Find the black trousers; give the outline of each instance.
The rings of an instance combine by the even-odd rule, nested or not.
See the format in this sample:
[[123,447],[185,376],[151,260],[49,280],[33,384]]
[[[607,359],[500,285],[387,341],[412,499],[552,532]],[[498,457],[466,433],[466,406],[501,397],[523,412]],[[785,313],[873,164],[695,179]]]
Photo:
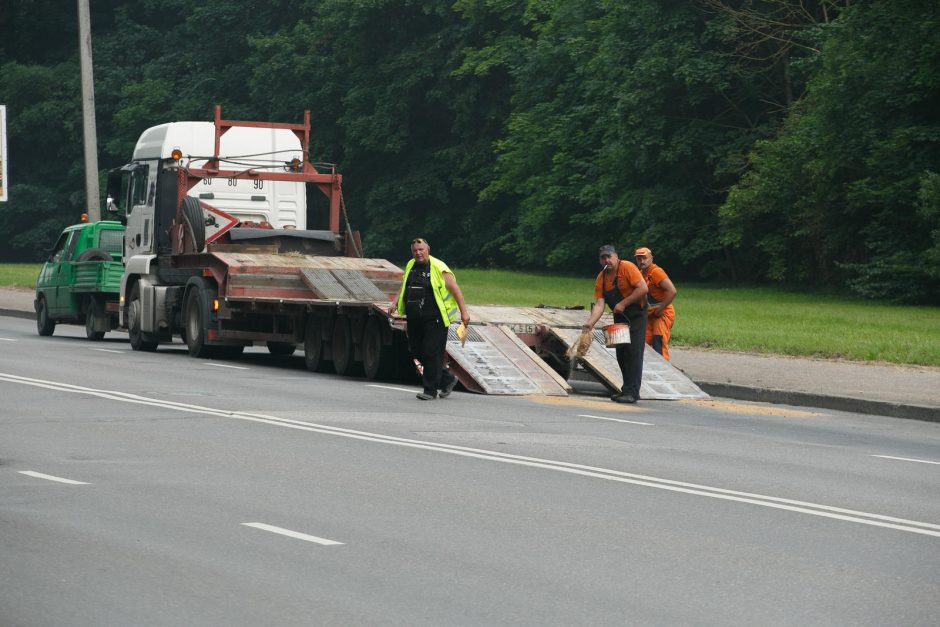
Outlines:
[[423,367],[422,381],[425,393],[433,395],[454,377],[451,373],[443,371],[443,361],[445,353],[448,333],[448,327],[444,326],[440,318],[425,319],[409,316],[407,320],[407,330],[409,349],[413,357],[419,360]]
[[617,360],[621,370],[623,380],[622,393],[632,395],[635,399],[640,399],[640,390],[642,378],[643,361],[645,346],[645,337],[647,322],[647,310],[643,309],[639,314],[632,313],[626,316],[614,314],[614,321],[620,323],[627,322],[630,327],[630,344],[617,346],[616,351]]

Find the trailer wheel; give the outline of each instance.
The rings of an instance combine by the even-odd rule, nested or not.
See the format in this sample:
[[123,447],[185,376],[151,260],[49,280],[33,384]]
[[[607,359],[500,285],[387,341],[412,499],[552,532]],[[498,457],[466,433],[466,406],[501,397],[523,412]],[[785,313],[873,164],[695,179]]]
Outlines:
[[386,380],[391,378],[394,373],[394,346],[390,344],[386,345],[383,341],[382,325],[378,317],[370,317],[366,324],[362,348],[363,356],[363,364],[366,377],[370,379],[377,379]]
[[55,330],[56,322],[50,318],[48,306],[44,297],[39,295],[37,303],[37,331],[40,336],[51,336]]
[[305,327],[304,352],[305,365],[309,371],[323,371],[325,361],[323,354],[322,329],[322,321],[317,315],[310,315],[307,319]]
[[270,354],[274,356],[292,356],[296,349],[296,345],[291,343],[267,341],[267,347]]
[[182,219],[193,240],[195,252],[201,252],[205,246],[206,230],[205,219],[201,208],[198,199],[188,196],[183,199],[182,212]]
[[94,298],[89,298],[86,309],[85,320],[85,327],[87,340],[99,341],[104,337],[105,332],[95,330],[99,319],[104,315],[99,302]]
[[351,326],[348,316],[342,315],[338,315],[334,323],[331,348],[332,352],[334,369],[337,374],[344,375],[353,375],[358,374],[353,354],[354,348],[352,337]]
[[198,284],[192,286],[187,293],[185,304],[185,333],[187,348],[190,355],[199,358],[212,357],[215,353],[214,347],[207,344],[206,324],[209,316],[206,290]]
[[131,346],[133,350],[137,351],[152,352],[156,350],[159,342],[145,339],[146,334],[141,330],[141,322],[142,308],[140,300],[140,292],[138,283],[134,283],[131,289],[129,297],[128,314],[128,333]]

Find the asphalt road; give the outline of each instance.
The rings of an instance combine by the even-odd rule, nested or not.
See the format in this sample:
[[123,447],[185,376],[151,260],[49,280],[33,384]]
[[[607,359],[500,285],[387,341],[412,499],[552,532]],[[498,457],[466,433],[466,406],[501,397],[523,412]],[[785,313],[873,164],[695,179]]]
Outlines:
[[447,625],[453,624],[940,625],[940,424],[740,402],[643,402],[637,407],[614,405],[603,398],[523,399],[458,394],[426,404],[414,399],[417,388],[305,372],[300,357],[275,360],[256,348],[237,361],[192,360],[180,344],[149,354],[132,352],[125,341],[87,342],[80,327],[59,326],[52,338],[39,338],[30,320],[0,317],[0,625]]

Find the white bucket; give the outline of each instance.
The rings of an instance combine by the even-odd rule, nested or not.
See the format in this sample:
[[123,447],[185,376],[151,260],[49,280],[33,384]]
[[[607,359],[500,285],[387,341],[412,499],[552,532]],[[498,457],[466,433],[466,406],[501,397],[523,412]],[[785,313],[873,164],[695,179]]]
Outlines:
[[614,347],[619,345],[630,344],[630,328],[628,324],[616,323],[604,327],[607,347]]

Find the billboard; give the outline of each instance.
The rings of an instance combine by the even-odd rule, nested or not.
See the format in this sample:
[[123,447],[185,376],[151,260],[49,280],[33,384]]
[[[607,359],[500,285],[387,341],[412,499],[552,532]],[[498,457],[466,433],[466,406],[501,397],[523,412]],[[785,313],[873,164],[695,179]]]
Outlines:
[[5,105],[0,105],[0,201],[8,201],[8,196],[7,155],[6,109]]

